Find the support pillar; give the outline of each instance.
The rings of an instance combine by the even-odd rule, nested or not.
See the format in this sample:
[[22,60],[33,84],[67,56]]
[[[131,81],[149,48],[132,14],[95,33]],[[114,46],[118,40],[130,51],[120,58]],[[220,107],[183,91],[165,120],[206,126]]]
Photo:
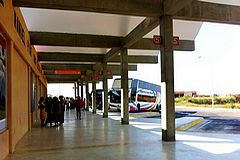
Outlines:
[[124,49],[121,49],[120,57],[121,67],[121,124],[129,124],[129,107],[128,84],[128,60],[127,55],[128,57],[127,48],[122,48]]
[[82,100],[84,96],[83,95],[83,81],[81,79],[81,94]]
[[103,65],[103,82],[104,98],[104,106],[102,106],[103,108],[103,118],[107,118],[108,116],[108,88],[107,73],[107,62],[104,62]]
[[85,86],[86,92],[86,97],[85,106],[86,104],[85,108],[88,112],[89,110],[89,87],[87,79],[86,81],[86,88]]
[[161,46],[161,79],[162,84],[161,86],[162,90],[161,92],[162,96],[161,100],[162,102],[161,106],[162,110],[161,112],[162,116],[161,122],[162,120],[162,140],[165,141],[175,141],[175,118],[174,87],[174,72],[173,41],[173,21],[171,16],[163,16],[161,17],[160,18],[160,31],[162,38],[163,43]]
[[92,88],[92,113],[95,114],[96,114],[96,72],[94,69],[93,73]]
[[77,96],[79,96],[79,82],[77,82]]
[[77,90],[76,92],[77,86],[76,82],[74,82],[74,95],[76,100],[77,94]]

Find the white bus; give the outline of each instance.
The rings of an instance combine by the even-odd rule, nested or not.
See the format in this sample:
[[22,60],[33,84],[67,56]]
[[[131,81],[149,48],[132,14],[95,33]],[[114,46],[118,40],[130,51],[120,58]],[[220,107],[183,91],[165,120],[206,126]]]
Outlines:
[[[140,80],[138,79],[129,79],[128,84],[129,82],[129,111],[140,111],[155,110],[160,111],[161,109],[161,87],[158,85]],[[112,88],[109,93],[110,96],[109,105],[110,108],[114,108],[121,109],[121,79],[120,78],[116,79],[115,79],[113,83]]]

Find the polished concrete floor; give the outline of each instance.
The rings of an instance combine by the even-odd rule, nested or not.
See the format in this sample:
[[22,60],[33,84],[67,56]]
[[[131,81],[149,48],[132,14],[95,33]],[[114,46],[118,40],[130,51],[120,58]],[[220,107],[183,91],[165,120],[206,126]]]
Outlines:
[[[151,127],[151,123],[142,123],[143,118],[137,127],[134,125],[121,125],[119,121],[109,118],[104,118],[100,115],[84,111],[82,120],[76,120],[74,111],[70,112],[66,112],[64,125],[60,127],[33,128],[30,132],[26,134],[16,147],[15,153],[7,157],[6,160],[123,160],[127,159],[136,160],[201,160],[240,160],[240,135],[203,133],[185,132],[176,132],[176,142],[161,142],[161,130]],[[118,116],[114,114],[108,117],[113,117]],[[136,125],[137,119],[133,119]]]

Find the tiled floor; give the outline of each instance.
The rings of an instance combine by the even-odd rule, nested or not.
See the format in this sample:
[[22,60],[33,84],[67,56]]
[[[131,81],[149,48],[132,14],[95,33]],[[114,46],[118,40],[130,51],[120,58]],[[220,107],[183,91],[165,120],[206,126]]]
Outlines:
[[123,160],[127,159],[138,160],[213,160],[236,160],[240,159],[240,135],[220,134],[185,132],[177,132],[176,137],[176,142],[162,142],[160,129],[147,129],[146,125],[152,125],[148,123],[136,127],[133,125],[121,125],[119,121],[108,118],[102,118],[102,116],[88,112],[83,112],[83,119],[80,121],[75,119],[75,115],[73,111],[66,113],[65,124],[61,127],[35,128],[22,139],[17,146],[15,153],[6,158],[6,160],[102,160]]

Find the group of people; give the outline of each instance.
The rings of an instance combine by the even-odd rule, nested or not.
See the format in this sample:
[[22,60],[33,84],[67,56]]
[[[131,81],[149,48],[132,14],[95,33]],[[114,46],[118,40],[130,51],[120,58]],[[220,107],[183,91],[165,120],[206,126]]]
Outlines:
[[48,97],[45,99],[44,97],[40,97],[40,99],[38,103],[38,107],[40,111],[41,127],[43,127],[47,125],[48,124],[50,124],[50,126],[58,126],[63,124],[64,122],[64,114],[65,110],[68,111],[71,109],[72,109],[76,108],[77,118],[77,119],[81,120],[81,111],[83,107],[84,109],[84,100],[80,97],[75,98],[77,99],[70,98],[69,100],[68,96],[65,100],[64,96],[60,96],[58,97]]

